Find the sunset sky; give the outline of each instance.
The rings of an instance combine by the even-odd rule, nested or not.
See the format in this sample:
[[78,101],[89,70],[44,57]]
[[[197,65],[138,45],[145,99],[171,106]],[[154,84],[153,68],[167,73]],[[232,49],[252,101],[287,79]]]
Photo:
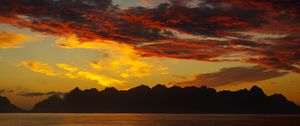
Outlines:
[[143,84],[151,86],[158,84],[164,84],[168,86],[200,86],[204,85],[221,90],[236,90],[250,87],[256,85],[263,88],[267,94],[282,93],[289,99],[300,105],[300,0],[294,0],[190,0],[0,0],[0,95],[6,96],[16,105],[29,110],[37,102],[53,94],[58,94],[66,92],[76,87],[83,89],[94,88],[101,90],[107,87],[115,87],[121,90],[128,89]]

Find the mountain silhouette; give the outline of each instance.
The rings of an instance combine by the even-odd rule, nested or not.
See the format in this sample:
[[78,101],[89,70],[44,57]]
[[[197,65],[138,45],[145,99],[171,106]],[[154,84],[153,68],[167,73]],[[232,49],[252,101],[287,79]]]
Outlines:
[[261,114],[287,114],[300,113],[300,107],[288,100],[281,94],[276,94],[269,96],[266,95],[262,89],[254,85],[250,90],[244,89],[237,91],[223,91],[217,92],[215,89],[204,86],[200,87],[185,87],[183,88],[175,86],[169,88],[163,85],[157,85],[151,88],[145,85],[142,85],[128,90],[118,90],[114,88],[107,88],[101,91],[94,88],[85,90],[81,90],[77,87],[64,95],[63,97],[54,95],[38,103],[33,107],[32,112],[56,112],[89,113],[230,113]]
[[7,112],[23,112],[25,111],[21,109],[12,104],[11,103],[6,97],[4,97],[0,96],[0,113]]

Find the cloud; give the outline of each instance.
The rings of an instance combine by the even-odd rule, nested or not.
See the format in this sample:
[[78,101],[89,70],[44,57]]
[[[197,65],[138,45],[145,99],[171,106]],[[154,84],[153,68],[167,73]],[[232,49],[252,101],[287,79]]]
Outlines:
[[92,80],[96,81],[100,84],[105,85],[103,86],[108,86],[116,84],[121,84],[126,81],[124,81],[112,78],[109,77],[104,75],[99,74],[86,71],[80,71],[82,72],[78,72],[77,75],[78,77],[83,78],[90,80]]
[[22,61],[21,64],[32,70],[32,71],[45,74],[49,76],[53,76],[69,78],[73,79],[77,78],[82,79],[94,81],[96,81],[100,84],[106,86],[123,83],[124,81],[116,79],[106,76],[106,75],[91,71],[85,70],[83,70],[78,67],[73,66],[66,64],[56,64],[57,68],[52,67],[46,63],[41,62],[37,61]]
[[25,42],[32,39],[31,38],[31,37],[26,35],[13,33],[11,32],[4,31],[0,31],[0,48],[17,48],[21,47],[20,44]]
[[57,95],[61,95],[65,94],[61,92],[52,91],[50,92],[43,93],[41,92],[23,92],[19,94],[20,96],[29,97],[38,97],[42,96]]
[[196,76],[194,80],[188,81],[169,83],[172,85],[182,85],[180,86],[193,85],[198,86],[200,85],[215,86],[213,87],[233,84],[248,83],[266,80],[269,79],[283,76],[289,73],[285,72],[279,72],[275,70],[269,70],[259,66],[254,66],[252,67],[238,67],[224,68],[217,72],[213,73],[200,74]]
[[46,63],[41,62],[37,61],[22,61],[21,64],[32,70],[32,71],[41,73],[51,76],[56,76],[60,74],[56,73],[55,73],[53,69]]
[[[112,4],[111,0],[96,1],[86,0],[88,1],[76,0],[68,1],[62,0],[56,1],[52,0],[30,1],[15,0],[13,1],[4,0],[0,2],[0,22],[5,23],[12,24],[21,28],[29,28],[34,31],[59,36],[65,37],[71,34],[78,37],[80,44],[87,41],[94,42],[101,42],[112,41],[128,45],[137,51],[141,56],[148,57],[154,56],[214,62],[233,61],[251,63],[259,65],[269,69],[274,69],[285,70],[300,73],[299,63],[300,61],[300,44],[299,46],[300,32],[300,1],[292,0],[281,0],[273,1],[251,0],[246,1],[236,0],[225,0],[221,1],[213,0],[186,0],[182,1],[176,0],[171,0],[165,3],[160,3],[156,6],[150,8],[142,7],[134,7],[126,9],[122,9]],[[194,6],[190,6],[192,1]],[[91,44],[87,47],[91,48]]]
[[133,77],[142,77],[151,75],[152,71],[156,71],[161,74],[167,74],[167,68],[165,67],[144,61],[143,57],[139,55],[133,47],[126,44],[118,43],[114,41],[104,40],[98,40],[82,41],[75,35],[68,35],[57,40],[55,43],[59,45],[58,47],[62,48],[71,49],[78,48],[89,49],[93,49],[103,53],[103,56],[98,60],[90,61],[88,65],[89,69],[83,69],[77,66],[72,65],[63,63],[59,63],[55,64],[55,67],[51,67],[49,64],[37,61],[24,61],[20,63],[33,71],[45,74],[51,76],[64,77],[74,79],[78,78],[81,79],[96,81],[98,83],[105,86],[116,85],[126,82],[128,78]]
[[0,95],[6,93],[11,93],[15,91],[8,89],[7,89],[0,89]]
[[78,70],[78,68],[70,66],[71,65],[65,64],[56,64],[58,67],[62,69],[70,72],[74,72]]
[[15,92],[13,90],[9,89],[0,89],[0,95],[4,94],[5,93],[10,93]]
[[[105,56],[100,59],[96,61],[92,61],[89,65],[94,69],[101,71],[113,71],[123,78],[136,77],[142,77],[150,75],[153,68],[153,65],[147,62],[143,61],[142,57],[141,56],[137,54],[136,50],[131,46],[124,44],[117,43],[113,41],[106,41],[102,40],[94,41],[87,41],[81,42],[78,37],[74,35],[71,35],[64,38],[62,38],[56,41],[56,43],[60,45],[60,47],[65,48],[78,48],[95,49],[105,53]],[[72,68],[70,69],[74,69],[76,68]]]
[[169,1],[167,0],[140,0],[141,5],[145,7],[155,7],[159,5],[159,4],[166,3]]

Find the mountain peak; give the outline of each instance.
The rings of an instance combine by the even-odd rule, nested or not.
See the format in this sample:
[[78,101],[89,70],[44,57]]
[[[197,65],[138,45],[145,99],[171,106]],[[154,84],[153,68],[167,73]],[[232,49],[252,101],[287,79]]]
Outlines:
[[0,96],[0,104],[3,103],[7,103],[11,104],[9,100],[8,101],[7,97]]
[[139,92],[146,92],[151,90],[151,88],[149,86],[145,85],[142,85],[129,89],[130,91]]
[[265,94],[263,90],[259,87],[257,85],[253,85],[255,86],[251,87],[250,92],[256,95],[263,96],[265,96]]
[[288,101],[286,97],[281,94],[274,94],[270,96],[271,98],[272,99],[278,101]]
[[166,86],[161,84],[158,84],[153,87],[151,88],[154,90],[163,90],[168,88]]
[[82,91],[78,88],[80,87],[76,87],[72,90],[70,91],[73,92],[80,92]]
[[119,91],[119,90],[113,87],[106,87],[105,89],[100,92],[111,93],[115,93]]

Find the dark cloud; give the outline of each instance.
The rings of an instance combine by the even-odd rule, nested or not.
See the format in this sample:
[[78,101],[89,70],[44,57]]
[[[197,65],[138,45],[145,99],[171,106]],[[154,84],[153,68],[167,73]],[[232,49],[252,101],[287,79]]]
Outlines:
[[248,83],[266,80],[269,79],[283,76],[287,74],[287,72],[280,72],[273,70],[269,70],[262,67],[256,66],[252,66],[254,67],[240,67],[224,68],[219,71],[214,73],[200,74],[196,76],[194,80],[190,81],[171,83],[169,84],[176,85],[186,86],[189,85],[193,85],[197,86],[202,85],[212,86],[216,87],[217,86],[221,86],[231,84]]
[[6,93],[10,93],[15,92],[13,90],[9,89],[0,89],[0,95]]
[[[0,3],[0,23],[7,23],[12,24],[21,28],[30,28],[34,31],[59,36],[63,36],[74,34],[78,36],[82,41],[91,40],[113,40],[122,43],[130,44],[144,56],[155,56],[215,62],[230,61],[237,61],[257,64],[265,68],[274,69],[286,70],[300,73],[299,65],[300,59],[300,1],[296,0],[246,0],[225,0],[221,1],[217,0],[199,0],[197,6],[188,6],[191,2],[195,3],[195,0],[170,0],[169,2],[160,4],[156,7],[151,8],[141,7],[134,7],[126,9],[121,9],[112,4],[112,0],[103,0],[99,1],[91,0],[1,0]],[[227,57],[233,55],[238,56],[232,59]],[[189,38],[183,36],[193,36]]]
[[20,96],[29,97],[34,97],[44,96],[48,96],[52,95],[50,96],[55,95],[62,95],[65,93],[52,91],[50,92],[45,93],[39,92],[23,92],[19,94]]

